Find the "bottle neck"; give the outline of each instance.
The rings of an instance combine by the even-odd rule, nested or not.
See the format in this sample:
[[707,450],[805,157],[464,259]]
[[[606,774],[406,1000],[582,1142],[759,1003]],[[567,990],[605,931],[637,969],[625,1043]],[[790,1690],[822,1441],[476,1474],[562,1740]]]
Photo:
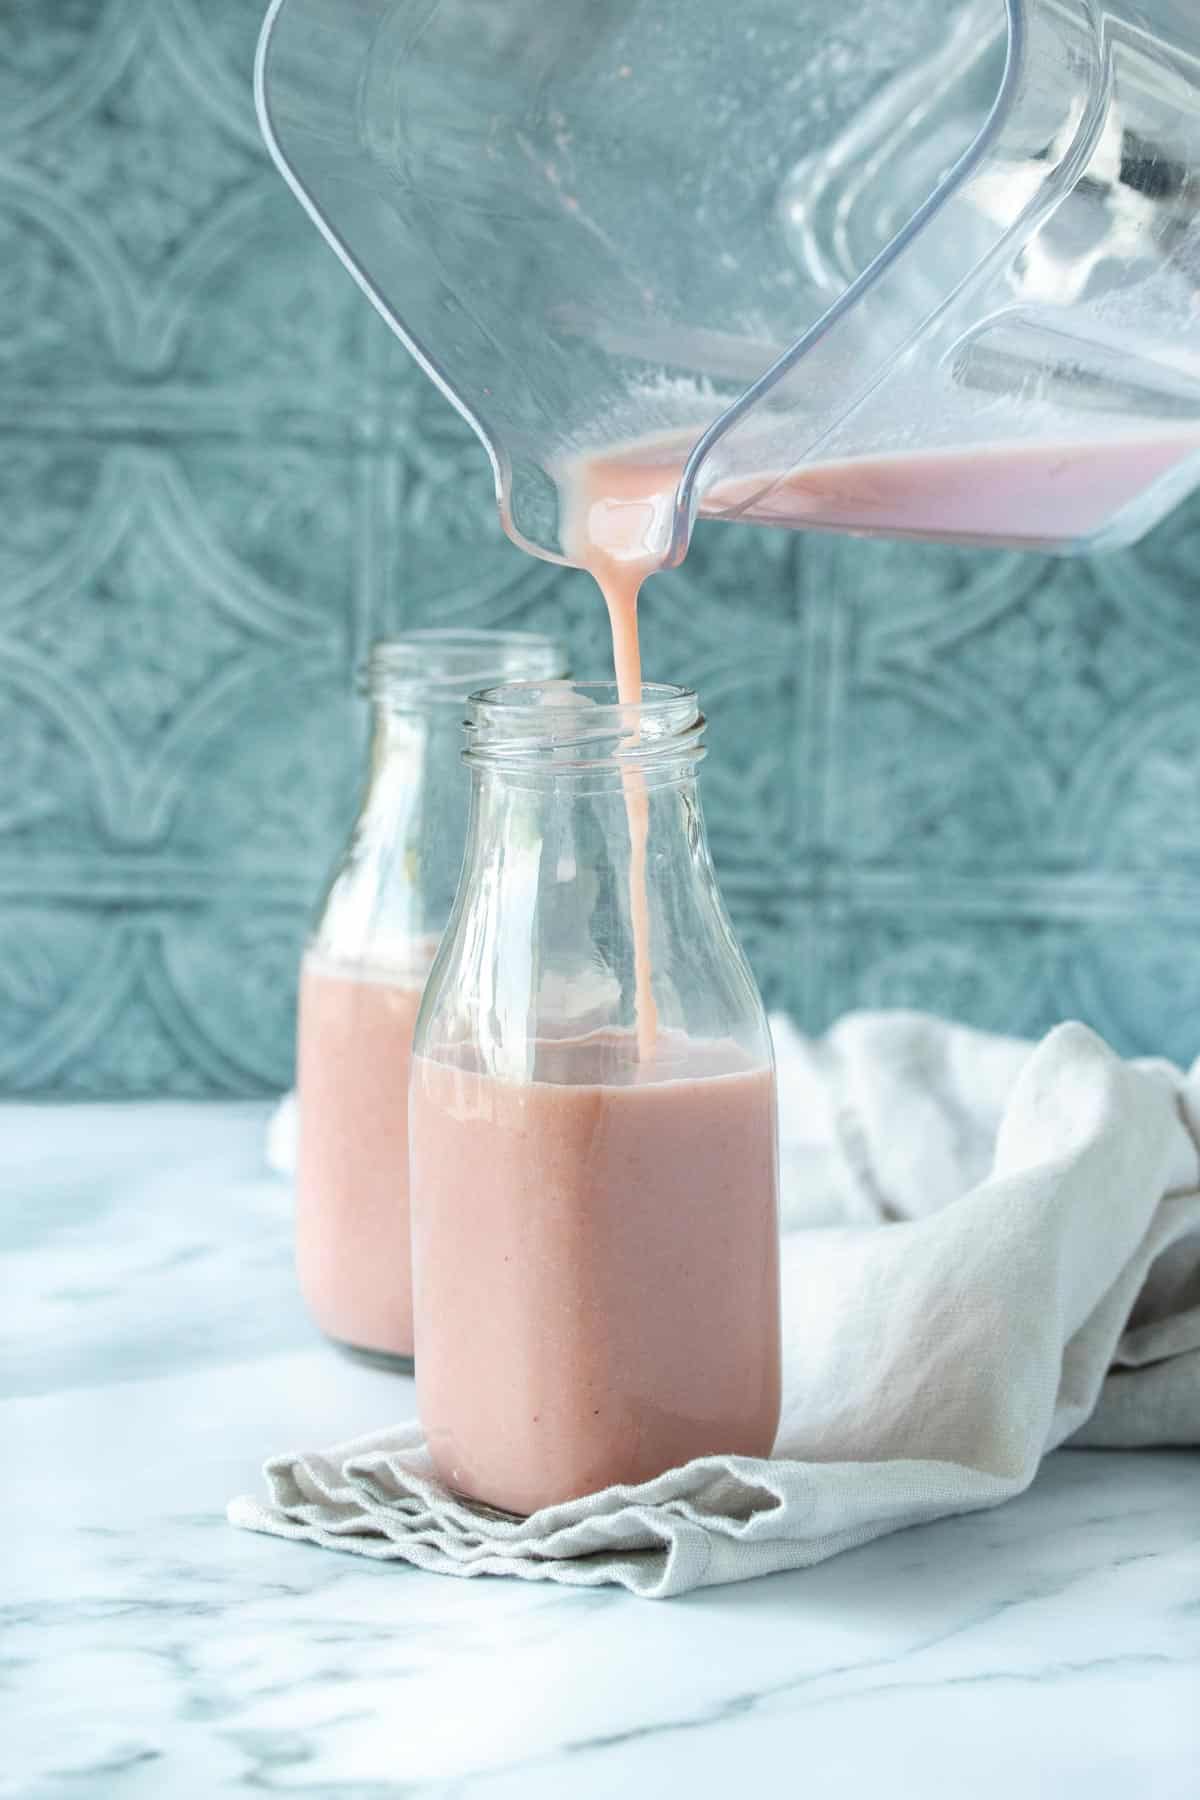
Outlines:
[[382,812],[401,815],[412,806],[412,796],[428,782],[434,791],[423,798],[426,812],[450,804],[450,824],[461,823],[466,807],[466,783],[458,766],[468,694],[504,679],[554,681],[564,674],[564,653],[554,641],[536,634],[451,629],[418,631],[374,645],[367,663],[366,688],[372,707],[368,776],[361,817]]
[[444,778],[461,782],[462,702],[421,707],[402,707],[377,699],[372,702],[366,784],[362,812],[385,810],[394,816],[398,808],[403,811],[404,793],[431,777],[441,786]]
[[694,697],[675,690],[645,690],[642,707],[624,710],[601,685],[579,691],[564,683],[551,689],[505,690],[474,697],[469,708],[466,761],[472,773],[470,826],[465,866],[423,1028],[423,1043],[452,1058],[461,1047],[483,1068],[511,1079],[529,1079],[547,1045],[602,1043],[639,1067],[658,1064],[659,1049],[682,1040],[737,1046],[755,1066],[769,1062],[760,1006],[721,901],[706,841],[696,782],[703,723]]
[[469,787],[461,760],[462,702],[441,700],[420,708],[375,702],[370,769],[357,827],[360,838],[371,845],[381,877],[398,906],[400,894],[406,895],[405,908],[420,916],[421,934],[440,932],[453,902],[468,821]]
[[611,719],[595,718],[582,736],[566,729],[526,744],[508,738],[470,742],[464,757],[472,776],[464,894],[512,907],[517,892],[530,882],[557,903],[588,911],[587,891],[610,889],[631,896],[635,913],[648,886],[660,880],[679,886],[697,880],[705,889],[713,879],[697,784],[703,722],[692,696],[687,725],[678,732],[613,733]]
[[315,950],[333,961],[421,971],[436,945],[453,905],[466,832],[470,786],[461,763],[462,723],[470,690],[510,672],[553,678],[563,670],[562,652],[549,640],[524,634],[431,630],[377,645],[369,660],[366,685],[372,704],[367,776],[352,833],[327,890],[312,942]]

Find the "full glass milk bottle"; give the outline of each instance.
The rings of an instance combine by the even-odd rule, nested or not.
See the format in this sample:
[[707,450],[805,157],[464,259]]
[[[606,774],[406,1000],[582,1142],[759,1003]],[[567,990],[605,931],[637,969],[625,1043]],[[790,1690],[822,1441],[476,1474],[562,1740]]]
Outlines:
[[769,1454],[778,1425],[780,1390],[775,1080],[765,1012],[719,896],[696,791],[704,722],[692,692],[646,685],[640,705],[620,706],[612,683],[520,684],[473,697],[467,710],[472,812],[460,888],[418,1020],[409,1093],[418,1408],[438,1475],[452,1490],[517,1515],[615,1483],[637,1483],[706,1453]]
[[407,1093],[412,1035],[424,982],[453,902],[465,837],[469,788],[460,760],[465,696],[485,682],[561,675],[564,652],[551,640],[528,634],[463,630],[418,631],[374,647],[368,663],[367,685],[373,711],[370,773],[359,814],[318,916],[302,965],[298,1035],[299,1130],[296,1221],[298,1273],[305,1301],[322,1331],[345,1346],[411,1369],[412,1327],[408,1197]]

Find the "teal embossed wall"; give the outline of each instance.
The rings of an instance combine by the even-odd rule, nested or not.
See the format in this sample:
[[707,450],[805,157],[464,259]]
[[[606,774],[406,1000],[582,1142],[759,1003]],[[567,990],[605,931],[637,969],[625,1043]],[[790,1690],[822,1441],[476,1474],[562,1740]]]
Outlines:
[[[580,672],[606,666],[603,612],[584,581],[522,557],[498,533],[483,456],[456,417],[395,346],[266,163],[253,120],[248,77],[262,0],[6,0],[0,7],[0,1090],[77,1094],[253,1092],[289,1080],[296,955],[311,902],[353,802],[360,738],[352,674],[372,636],[426,620],[538,626],[567,633]],[[648,673],[697,684],[712,719],[706,802],[724,887],[767,994],[815,1029],[848,1006],[909,1003],[1028,1033],[1067,1013],[1087,1018],[1123,1047],[1190,1056],[1200,1045],[1200,604],[1200,509],[1193,504],[1132,554],[1081,564],[706,527],[686,568],[652,584],[644,606]]]

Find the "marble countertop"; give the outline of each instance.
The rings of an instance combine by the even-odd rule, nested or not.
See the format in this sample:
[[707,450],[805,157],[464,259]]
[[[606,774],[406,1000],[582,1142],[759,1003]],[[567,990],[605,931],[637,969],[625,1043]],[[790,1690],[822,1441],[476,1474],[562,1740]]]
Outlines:
[[265,1453],[320,1444],[412,1414],[412,1383],[344,1361],[314,1336],[292,1288],[288,1188],[262,1169],[263,1106],[0,1107],[0,1243],[5,1271],[0,1386],[8,1528],[0,1672],[5,1700],[0,1795],[39,1800],[86,1795],[177,1800],[262,1792],[345,1800],[402,1795],[408,1800],[600,1800],[722,1796],[757,1785],[779,1793],[920,1795],[922,1800],[1105,1800],[1106,1795],[1195,1800],[1200,1790],[1200,1455],[1062,1453],[1050,1459],[1031,1493],[1003,1509],[899,1534],[811,1570],[653,1605],[620,1592],[493,1580],[457,1581],[232,1531],[223,1520],[227,1498],[255,1487]]

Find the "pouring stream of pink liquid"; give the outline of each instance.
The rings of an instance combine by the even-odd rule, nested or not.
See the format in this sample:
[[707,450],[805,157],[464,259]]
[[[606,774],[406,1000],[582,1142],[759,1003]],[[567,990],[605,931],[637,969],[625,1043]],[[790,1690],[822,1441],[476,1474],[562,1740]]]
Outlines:
[[[643,581],[661,564],[661,555],[653,550],[663,506],[670,504],[675,482],[664,488],[664,471],[629,463],[617,458],[583,462],[575,472],[569,491],[565,537],[569,556],[596,579],[605,601],[610,623],[618,697],[623,707],[641,704],[642,674],[638,624],[638,598]],[[643,773],[633,768],[623,778],[630,838],[629,900],[635,971],[636,1040],[640,1062],[652,1058],[658,1030],[657,1008],[653,992],[647,876],[649,801]]]

